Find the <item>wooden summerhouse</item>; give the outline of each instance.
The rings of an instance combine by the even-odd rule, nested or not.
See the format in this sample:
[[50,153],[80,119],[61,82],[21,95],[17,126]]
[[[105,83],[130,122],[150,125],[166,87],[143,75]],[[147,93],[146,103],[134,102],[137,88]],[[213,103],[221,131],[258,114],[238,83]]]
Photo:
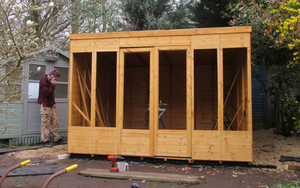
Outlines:
[[253,162],[251,75],[251,27],[241,27],[210,28],[200,29],[164,30],[86,34],[70,34],[69,112],[68,123],[68,154],[113,155],[185,160],[191,162],[195,160],[232,161]]

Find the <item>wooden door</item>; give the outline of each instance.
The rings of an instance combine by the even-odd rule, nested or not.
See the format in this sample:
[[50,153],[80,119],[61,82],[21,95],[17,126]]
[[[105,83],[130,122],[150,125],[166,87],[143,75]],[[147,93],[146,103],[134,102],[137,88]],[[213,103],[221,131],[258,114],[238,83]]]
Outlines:
[[121,48],[117,70],[117,110],[116,115],[117,119],[118,139],[118,154],[130,156],[153,156],[153,91],[154,79],[153,48],[147,48]]
[[153,120],[154,156],[159,157],[182,157],[184,158],[191,157],[191,96],[192,92],[191,83],[191,52],[190,47],[175,46],[173,47],[155,47],[154,51],[153,72],[153,105],[152,103],[153,111]]

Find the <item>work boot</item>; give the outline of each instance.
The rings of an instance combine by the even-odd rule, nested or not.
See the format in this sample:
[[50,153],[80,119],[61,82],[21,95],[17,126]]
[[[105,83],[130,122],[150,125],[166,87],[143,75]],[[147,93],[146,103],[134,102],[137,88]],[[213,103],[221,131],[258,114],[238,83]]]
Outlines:
[[63,140],[62,142],[62,138],[60,138],[55,142],[53,143],[56,145],[62,144]]
[[44,142],[42,144],[43,147],[49,147],[53,145],[48,141]]

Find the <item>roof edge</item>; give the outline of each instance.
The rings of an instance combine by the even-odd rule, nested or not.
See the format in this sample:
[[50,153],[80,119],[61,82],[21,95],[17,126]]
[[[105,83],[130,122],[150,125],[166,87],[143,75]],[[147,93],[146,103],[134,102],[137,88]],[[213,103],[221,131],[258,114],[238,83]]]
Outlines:
[[166,30],[134,31],[115,32],[105,33],[97,33],[75,34],[70,34],[69,38],[70,40],[83,39],[90,39],[111,38],[118,38],[139,37],[152,37],[167,36],[194,35],[215,34],[246,33],[251,33],[252,31],[252,27],[250,26],[238,26],[236,27],[224,27],[208,28],[188,29]]

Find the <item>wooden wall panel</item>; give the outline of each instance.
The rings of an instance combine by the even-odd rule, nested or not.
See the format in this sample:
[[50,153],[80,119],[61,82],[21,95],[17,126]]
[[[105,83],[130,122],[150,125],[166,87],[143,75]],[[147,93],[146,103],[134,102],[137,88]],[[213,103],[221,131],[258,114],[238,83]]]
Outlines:
[[148,130],[122,130],[121,137],[122,135],[121,144],[121,155],[134,156],[150,156],[149,139],[150,135]]
[[220,160],[221,158],[221,149],[220,132],[216,131],[192,131],[192,158],[196,160]]
[[69,127],[68,132],[68,140],[67,151],[68,153],[87,154],[92,154],[93,152],[93,132],[91,128],[89,127]]
[[238,48],[247,47],[251,47],[250,41],[251,37],[249,33],[244,33],[240,34],[221,34],[220,37],[220,48]]
[[117,155],[117,146],[118,146],[117,142],[118,140],[116,136],[117,134],[117,129],[115,128],[95,128],[93,132],[93,144],[94,154],[109,155]]
[[219,46],[219,35],[200,35],[198,36],[191,36],[191,47],[194,49],[217,49]]
[[95,46],[95,40],[74,40],[70,41],[70,47],[72,51],[70,52],[82,52],[80,53],[85,52],[92,52],[94,50]]
[[191,41],[190,36],[177,36],[173,37],[147,37],[129,38],[121,38],[120,41],[120,47],[134,47],[153,46],[176,46],[180,45],[181,46],[186,45],[184,46],[190,45]]
[[249,131],[223,131],[221,134],[222,154],[222,161],[235,161],[248,162],[252,162],[252,151],[253,147],[252,140],[252,133]]
[[95,40],[95,50],[98,51],[118,51],[119,49],[119,39],[115,38],[116,39],[101,39]]
[[156,138],[154,139],[157,139],[157,151],[156,155],[159,156],[163,156],[182,157],[187,157],[188,153],[187,152],[187,132],[185,131],[164,130],[163,130],[159,130]]

